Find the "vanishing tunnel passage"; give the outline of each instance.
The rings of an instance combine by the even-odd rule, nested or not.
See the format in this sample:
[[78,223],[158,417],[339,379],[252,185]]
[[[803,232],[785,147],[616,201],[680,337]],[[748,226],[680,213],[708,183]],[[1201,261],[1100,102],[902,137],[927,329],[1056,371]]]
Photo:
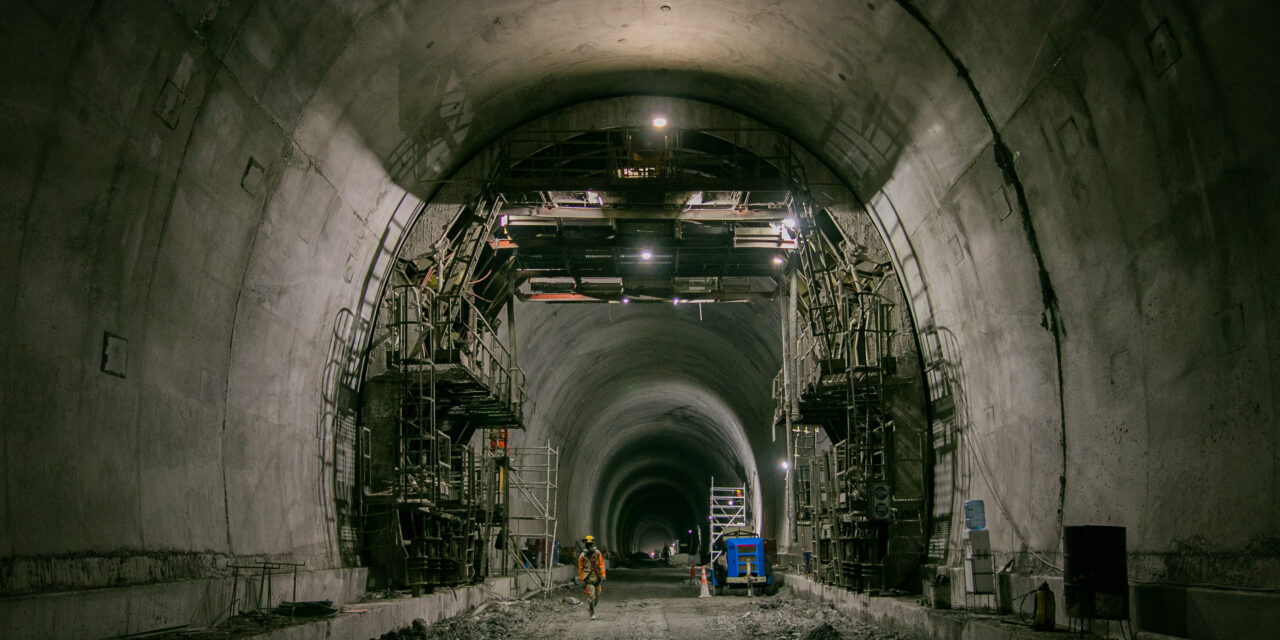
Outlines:
[[[565,579],[588,533],[615,562],[671,558],[686,570],[640,568],[619,596],[667,583],[705,561],[711,591],[788,577],[793,593],[923,614],[888,593],[963,610],[991,604],[1011,617],[1056,602],[1057,626],[1143,632],[1171,638],[1267,638],[1280,626],[1280,485],[1278,260],[1280,50],[1273,40],[1280,4],[1224,0],[869,1],[655,0],[38,2],[8,2],[0,31],[0,309],[0,637],[97,638],[291,619],[283,600],[354,602],[383,593],[379,614],[337,613],[329,636],[374,637],[428,609],[431,622],[502,594]],[[716,616],[784,622],[799,601],[752,612],[717,598],[685,606],[699,585],[669,585],[667,602],[621,607],[617,630],[773,632]],[[658,625],[664,610],[716,624]],[[959,615],[966,636],[983,636],[981,620]]]
[[[719,558],[728,531],[804,546],[835,582],[862,589],[901,588],[914,581],[926,545],[922,424],[892,417],[925,414],[914,338],[896,277],[883,243],[859,244],[876,236],[871,219],[854,213],[859,204],[812,156],[776,131],[720,107],[670,98],[627,98],[579,104],[505,133],[422,208],[422,216],[403,243],[372,339],[361,428],[370,446],[363,494],[373,534],[364,548],[376,577],[401,586],[451,585],[524,563],[531,554],[545,567],[548,551],[591,532],[610,554],[675,552]],[[722,505],[715,502],[716,487],[734,488]],[[536,454],[547,466],[534,470],[525,462]]]

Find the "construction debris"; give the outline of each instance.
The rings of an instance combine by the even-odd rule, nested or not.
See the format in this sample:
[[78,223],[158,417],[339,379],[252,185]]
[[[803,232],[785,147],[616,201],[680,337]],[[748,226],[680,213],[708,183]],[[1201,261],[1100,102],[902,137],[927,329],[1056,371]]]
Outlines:
[[676,630],[705,625],[729,637],[746,640],[902,640],[903,636],[882,630],[841,613],[828,604],[795,598],[784,588],[779,595],[751,600],[729,597],[699,600],[689,586],[681,584],[674,591],[659,586],[651,592],[654,597],[607,602],[599,621],[588,620],[581,608],[581,600],[572,596],[523,600],[493,601],[467,615],[425,626],[416,624],[370,640],[477,640],[497,638],[522,638],[530,640],[586,640],[599,637],[611,637],[626,640],[651,640],[682,637]]
[[721,616],[716,625],[730,637],[758,640],[897,640],[901,638],[898,634],[880,629],[841,613],[829,604],[794,598],[785,587],[779,595],[758,601],[747,611],[731,616]]
[[275,608],[273,612],[277,615],[291,617],[304,617],[308,618],[333,616],[337,614],[339,610],[332,606],[332,601],[324,600],[322,601],[284,602]]
[[843,636],[828,623],[823,623],[804,636],[804,640],[843,640]]
[[471,614],[441,621],[433,625],[428,625],[420,618],[411,625],[369,640],[484,640],[496,638],[521,637],[527,632],[522,630],[538,628],[539,620],[555,618],[569,606],[566,602],[574,598],[561,599],[546,599],[491,601],[476,609]]

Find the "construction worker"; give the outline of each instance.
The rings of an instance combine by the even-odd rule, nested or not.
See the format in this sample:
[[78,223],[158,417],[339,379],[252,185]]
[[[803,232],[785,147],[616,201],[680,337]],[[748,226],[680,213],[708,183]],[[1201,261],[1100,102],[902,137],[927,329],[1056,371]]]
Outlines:
[[604,555],[595,547],[595,540],[593,536],[587,534],[582,540],[583,551],[579,555],[577,563],[578,571],[578,579],[583,582],[591,620],[596,620],[595,610],[602,584],[606,576]]

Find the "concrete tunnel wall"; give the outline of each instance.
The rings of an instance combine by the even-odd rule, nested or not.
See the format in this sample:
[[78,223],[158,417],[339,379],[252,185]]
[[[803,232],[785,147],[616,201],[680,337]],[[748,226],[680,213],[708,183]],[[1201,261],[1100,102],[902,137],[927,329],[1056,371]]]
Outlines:
[[[675,95],[721,104],[775,126],[823,158],[868,204],[895,253],[927,351],[941,355],[959,407],[954,488],[940,502],[985,497],[996,550],[1056,553],[1061,524],[1125,524],[1142,576],[1173,581],[1280,586],[1275,547],[1280,430],[1274,427],[1280,338],[1276,331],[1277,125],[1272,113],[1279,56],[1268,36],[1278,8],[1262,3],[936,2],[920,7],[940,43],[898,2],[525,2],[513,0],[483,6],[404,2],[129,3],[121,1],[14,4],[3,27],[5,157],[1,161],[4,369],[0,535],[5,595],[208,577],[226,556],[285,556],[317,569],[340,565],[332,502],[335,372],[362,338],[360,319],[385,267],[385,252],[428,187],[415,179],[445,176],[501,132],[536,116],[589,99],[625,94]],[[100,372],[104,331],[128,340],[125,378]],[[1011,151],[1011,172],[997,167],[993,130]],[[956,65],[966,67],[989,121]]]

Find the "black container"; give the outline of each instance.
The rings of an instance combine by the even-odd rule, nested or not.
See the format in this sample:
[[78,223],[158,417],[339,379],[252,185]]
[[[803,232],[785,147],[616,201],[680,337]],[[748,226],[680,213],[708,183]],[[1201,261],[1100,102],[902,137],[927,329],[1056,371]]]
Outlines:
[[1068,617],[1113,620],[1129,619],[1129,593],[1127,577],[1126,540],[1126,528],[1114,526],[1069,526],[1064,528],[1063,550],[1064,554],[1064,592]]

